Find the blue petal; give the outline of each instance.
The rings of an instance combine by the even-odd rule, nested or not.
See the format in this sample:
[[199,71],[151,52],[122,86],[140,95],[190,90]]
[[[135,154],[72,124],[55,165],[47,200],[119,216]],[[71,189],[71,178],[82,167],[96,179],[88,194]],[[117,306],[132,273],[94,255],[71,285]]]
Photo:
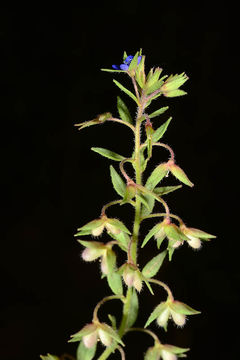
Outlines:
[[128,56],[127,57],[124,61],[125,64],[129,65],[131,62],[134,56],[130,55]]
[[121,68],[117,65],[112,65],[112,68],[116,70],[119,70]]
[[138,56],[138,66],[142,58],[142,56]]
[[121,64],[120,67],[120,69],[125,71],[128,70],[129,66],[125,64]]

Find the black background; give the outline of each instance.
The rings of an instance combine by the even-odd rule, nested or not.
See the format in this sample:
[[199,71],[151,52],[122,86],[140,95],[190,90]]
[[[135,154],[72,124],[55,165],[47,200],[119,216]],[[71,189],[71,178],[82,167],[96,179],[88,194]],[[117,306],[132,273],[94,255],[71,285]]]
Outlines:
[[[116,96],[120,93],[112,82],[112,74],[101,72],[99,68],[108,68],[121,62],[123,51],[133,54],[142,47],[148,69],[153,66],[162,66],[166,74],[186,72],[190,80],[183,86],[189,96],[170,99],[160,99],[152,105],[152,110],[169,104],[169,111],[154,122],[155,128],[170,115],[174,117],[163,140],[174,148],[177,162],[186,172],[195,185],[193,189],[186,187],[167,197],[172,212],[178,214],[189,225],[217,235],[217,239],[204,245],[199,253],[185,246],[174,255],[172,263],[165,262],[159,277],[171,287],[176,298],[203,312],[200,316],[192,316],[182,330],[170,325],[168,334],[152,326],[162,341],[184,347],[191,347],[189,359],[215,359],[236,358],[238,351],[238,332],[232,328],[238,323],[239,283],[240,275],[238,261],[239,242],[237,211],[238,162],[236,154],[238,111],[238,20],[231,3],[210,8],[208,4],[191,7],[160,4],[154,1],[143,3],[137,1],[113,3],[107,0],[100,3],[76,7],[72,6],[3,8],[1,12],[2,82],[1,156],[2,207],[1,308],[0,358],[8,360],[33,360],[48,352],[60,355],[65,352],[75,355],[76,344],[66,343],[70,336],[90,321],[95,303],[110,293],[105,280],[100,280],[99,264],[84,264],[80,257],[82,249],[73,236],[78,227],[99,216],[102,205],[117,197],[111,187],[109,164],[118,165],[90,151],[91,146],[105,147],[129,157],[132,150],[131,131],[118,124],[109,123],[78,132],[73,124],[94,118],[97,114],[109,111],[116,115]],[[147,335],[129,334],[126,338],[126,359],[141,359],[143,352],[153,343]],[[141,310],[137,325],[141,327],[152,310],[166,295],[156,288],[154,299],[145,288],[140,299]],[[131,226],[133,212],[129,205],[119,210],[114,207],[108,215],[117,216]],[[149,243],[139,255],[139,262],[141,266],[156,253],[155,243]],[[107,321],[106,313],[120,315],[120,302],[114,301],[100,313],[103,321]],[[168,153],[155,150],[151,170],[157,163],[166,160]],[[141,231],[143,237],[155,222],[148,221]],[[121,95],[134,113],[131,100]],[[169,177],[168,184],[178,183],[173,177]],[[121,74],[115,78],[127,84]],[[117,353],[112,358],[120,359]]]

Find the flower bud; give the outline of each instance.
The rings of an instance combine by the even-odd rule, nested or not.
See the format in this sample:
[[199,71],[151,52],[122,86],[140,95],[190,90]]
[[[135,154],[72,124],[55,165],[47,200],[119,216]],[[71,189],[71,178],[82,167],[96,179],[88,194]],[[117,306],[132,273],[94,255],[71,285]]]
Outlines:
[[198,238],[190,235],[186,236],[190,239],[188,242],[188,243],[192,248],[196,249],[200,249],[202,244],[201,245],[201,240]]
[[104,224],[100,225],[99,227],[92,229],[91,233],[92,233],[93,236],[100,236],[102,233],[104,229]]
[[132,287],[134,282],[134,270],[133,270],[128,266],[126,266],[123,273],[123,277],[124,281],[128,287]]
[[171,311],[171,314],[172,318],[176,325],[180,326],[181,327],[185,325],[186,320],[186,316],[183,314],[178,313],[173,311]]
[[170,352],[163,349],[162,351],[161,349],[161,355],[163,360],[177,360],[177,356],[173,353]]
[[106,253],[102,256],[101,261],[101,270],[103,274],[107,275],[109,272],[108,264],[107,259]]
[[128,264],[126,264],[124,268],[123,274],[123,278],[125,283],[128,287],[135,287],[138,292],[140,292],[142,288],[142,279],[141,274],[138,269],[134,269]]
[[112,337],[106,332],[102,329],[100,329],[99,328],[98,333],[100,340],[104,346],[105,345],[107,347],[111,345],[112,341]]
[[101,256],[102,256],[103,251],[102,249],[86,248],[82,253],[82,257],[84,261],[92,261],[96,259]]
[[179,240],[175,242],[172,244],[173,249],[174,248],[177,248],[183,244],[183,241],[179,241]]
[[106,223],[105,226],[107,230],[111,233],[115,235],[119,234],[121,231],[120,229],[115,226],[110,224],[111,223]]
[[167,325],[170,314],[170,311],[168,307],[160,314],[160,315],[157,319],[157,324],[162,327],[166,327],[166,325]]
[[97,343],[98,333],[96,329],[94,332],[90,334],[83,337],[82,339],[85,346],[85,347],[90,348],[91,348]]

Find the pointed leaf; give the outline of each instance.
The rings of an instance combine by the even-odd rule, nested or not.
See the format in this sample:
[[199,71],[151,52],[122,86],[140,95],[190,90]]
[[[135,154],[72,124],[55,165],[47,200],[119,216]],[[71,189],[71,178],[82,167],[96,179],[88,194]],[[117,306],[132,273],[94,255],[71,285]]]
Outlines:
[[177,313],[183,314],[186,315],[190,315],[199,314],[202,312],[195,310],[186,304],[183,303],[175,300],[169,304],[170,308]]
[[173,260],[172,259],[173,254],[175,250],[176,249],[170,246],[168,248],[169,261]]
[[142,243],[141,247],[142,249],[151,238],[153,236],[160,230],[161,226],[161,224],[159,223],[155,225],[148,233],[144,239],[143,243]]
[[111,218],[113,219],[108,219],[108,223],[120,230],[128,234],[132,234],[131,233],[121,221],[117,219],[115,219]]
[[124,197],[126,190],[126,185],[122,179],[112,165],[111,167],[110,165],[110,170],[111,178],[113,186],[116,191],[120,196]]
[[115,316],[114,316],[110,314],[108,314],[108,318],[110,319],[112,326],[112,327],[115,331],[117,328],[116,324],[116,320]]
[[129,111],[127,107],[121,98],[118,95],[117,100],[117,106],[120,117],[122,120],[131,124],[133,123],[132,118]]
[[168,171],[168,169],[166,163],[161,163],[163,164],[158,165],[153,171],[147,180],[146,185],[144,185],[148,188],[146,189],[153,190],[158,183],[164,178]]
[[91,323],[84,326],[81,330],[76,333],[72,335],[71,334],[71,339],[67,342],[73,342],[80,341],[82,338],[83,337],[88,335],[92,333],[97,329],[96,325]]
[[120,73],[121,72],[125,72],[125,70],[118,70],[110,69],[106,69],[102,68],[104,69],[100,69],[101,71],[110,72],[116,72]]
[[173,90],[169,92],[166,94],[164,95],[167,97],[173,97],[182,96],[187,94],[188,93],[184,91],[179,89],[175,89],[177,90]]
[[166,225],[165,224],[164,229],[167,236],[169,238],[172,240],[178,241],[181,240],[181,232],[177,226],[178,225],[176,225],[172,223],[168,225]]
[[144,281],[148,288],[151,294],[154,295],[153,289],[152,288],[150,284],[147,280],[148,279],[144,279]]
[[148,116],[149,118],[153,118],[158,116],[162,114],[167,110],[168,110],[169,107],[167,106],[165,107],[163,107],[155,111]]
[[108,325],[104,323],[102,323],[99,327],[111,337],[116,341],[122,345],[123,347],[124,345],[124,344],[118,334],[113,328]]
[[91,150],[98,153],[103,156],[110,159],[117,161],[121,161],[125,159],[126,158],[110,150],[98,147],[92,147]]
[[126,324],[126,329],[132,327],[132,326],[135,322],[137,318],[138,312],[138,308],[139,306],[138,301],[138,297],[135,288],[129,288],[129,292],[128,296],[131,296],[130,304],[128,304],[127,300],[123,308],[123,314],[127,317]]
[[107,268],[108,274],[110,274],[114,272],[116,268],[116,256],[115,252],[111,249],[108,249],[106,253],[106,258]]
[[59,360],[59,357],[58,357],[54,355],[52,355],[48,353],[46,356],[40,355],[40,358],[43,360]]
[[145,197],[146,196],[144,196],[141,194],[136,194],[136,197],[139,198],[139,199],[144,206],[149,210],[150,210],[150,207],[148,202]]
[[113,78],[113,82],[123,91],[129,96],[138,104],[138,102],[136,96],[122,85],[117,81],[114,79]]
[[163,302],[159,304],[153,311],[149,317],[144,327],[145,328],[149,326],[155,319],[157,319],[166,308],[167,306],[165,302]]
[[216,236],[214,235],[212,235],[201,230],[194,228],[189,228],[187,229],[191,231],[188,232],[188,234],[198,238],[203,239],[216,238]]
[[105,244],[101,242],[95,241],[91,241],[77,240],[78,242],[87,248],[98,249],[103,249],[105,248]]
[[177,354],[181,354],[190,350],[189,348],[182,348],[175,346],[167,344],[164,345],[164,350],[165,350],[171,353]]
[[147,207],[145,206],[142,207],[141,216],[144,217],[150,215],[154,207],[155,203],[155,198],[151,195],[147,194],[143,194],[145,195],[142,195],[146,201],[148,205]]
[[128,71],[132,71],[131,70],[136,68],[138,64],[138,60],[139,52],[137,52],[134,56],[129,66]]
[[172,186],[158,187],[154,188],[154,193],[158,195],[159,196],[161,196],[167,194],[176,190],[182,188],[182,185],[178,185],[176,186]]
[[113,272],[109,274],[108,273],[107,278],[108,284],[111,289],[112,290],[114,294],[118,295],[122,295],[123,293],[122,281],[121,274],[120,276],[117,272]]
[[191,187],[195,185],[189,180],[187,176],[181,168],[175,164],[174,164],[169,167],[172,174],[179,180],[185,184]]
[[169,124],[172,119],[172,117],[169,118],[169,119],[156,130],[155,131],[152,136],[152,141],[154,142],[158,142],[158,140],[162,138],[167,129]]
[[128,245],[130,241],[130,239],[129,235],[125,232],[121,232],[118,234],[112,234],[111,232],[110,236],[119,242],[119,246],[125,251],[129,250],[128,249]]
[[165,251],[162,252],[149,261],[144,267],[142,271],[143,276],[150,278],[156,275],[160,268],[164,260],[167,253],[166,249]]
[[77,349],[77,354],[76,352],[77,359],[75,360],[92,360],[94,357],[96,352],[97,344],[90,348],[85,347],[84,343],[81,341]]

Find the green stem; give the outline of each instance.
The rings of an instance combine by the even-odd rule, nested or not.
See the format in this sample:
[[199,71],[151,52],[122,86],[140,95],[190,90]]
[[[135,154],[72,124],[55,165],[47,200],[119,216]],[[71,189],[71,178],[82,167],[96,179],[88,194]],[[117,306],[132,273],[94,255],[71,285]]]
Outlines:
[[142,221],[146,219],[148,219],[156,217],[166,217],[166,215],[177,220],[181,226],[182,225],[184,224],[182,220],[179,216],[169,213],[170,214],[162,213],[153,213],[155,214],[151,214],[147,216],[142,217],[141,220]]
[[95,308],[93,314],[93,322],[99,322],[99,320],[97,314],[100,307],[107,301],[113,300],[116,299],[121,299],[123,302],[124,296],[122,295],[113,295],[103,298],[100,302],[99,301]]
[[151,330],[142,328],[131,328],[127,330],[128,332],[133,331],[143,332],[146,333],[152,337],[156,343],[160,343],[160,341],[155,333],[154,334]]
[[[142,118],[144,110],[145,104],[146,104],[144,96],[142,96],[138,110],[136,121],[135,132],[135,152],[134,150],[135,158],[135,180],[136,184],[141,186],[142,181],[141,176],[142,178],[141,163],[140,151],[141,143],[140,134]],[[137,250],[139,233],[141,218],[141,201],[137,196],[135,206],[135,218],[134,220],[133,231],[131,249],[131,256],[134,263],[137,264]],[[120,338],[123,336],[126,330],[127,322],[128,315],[130,307],[132,294],[132,289],[129,287],[127,291],[126,299],[123,310],[124,309],[121,323],[119,333]],[[109,356],[117,347],[117,345],[110,347],[106,348],[106,349],[98,359],[99,360],[106,360]]]

